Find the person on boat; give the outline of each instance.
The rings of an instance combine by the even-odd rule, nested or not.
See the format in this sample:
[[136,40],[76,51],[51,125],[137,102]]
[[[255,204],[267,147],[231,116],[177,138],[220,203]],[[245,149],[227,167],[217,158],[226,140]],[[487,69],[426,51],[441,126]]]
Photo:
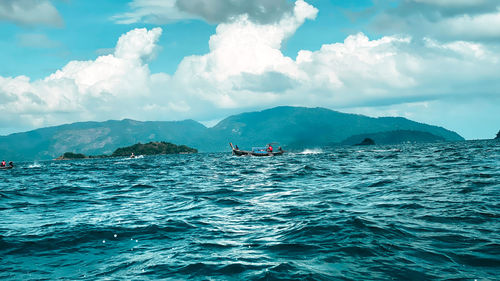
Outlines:
[[279,152],[282,152],[283,151],[280,145],[278,148]]
[[269,145],[268,148],[268,152],[272,153],[273,152],[273,148],[272,145]]
[[131,158],[135,158],[135,156],[133,152],[132,153],[130,157]]
[[14,165],[12,161],[10,161],[9,164],[10,167],[14,167]]
[[235,149],[238,150],[239,150],[239,149],[238,145],[235,145]]
[[1,167],[5,167],[6,165],[5,159],[4,161],[3,159],[0,165]]

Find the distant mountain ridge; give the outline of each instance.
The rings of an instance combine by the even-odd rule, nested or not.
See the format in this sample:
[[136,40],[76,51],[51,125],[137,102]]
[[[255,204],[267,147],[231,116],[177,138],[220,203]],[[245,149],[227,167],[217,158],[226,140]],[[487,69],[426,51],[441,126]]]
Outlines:
[[211,129],[194,120],[174,121],[148,121],[144,122],[127,119],[119,121],[113,120],[102,122],[82,122],[38,129],[32,131],[4,136],[0,136],[0,157],[15,160],[51,159],[68,151],[90,155],[109,154],[117,148],[140,142],[163,141],[195,148],[202,152],[229,151],[228,141],[238,144],[240,148],[262,145],[271,142],[279,142],[283,147],[302,148],[339,144],[352,136],[402,130],[425,132],[441,138],[445,141],[458,141],[463,139],[459,134],[443,128],[416,122],[400,117],[388,117],[374,118],[361,115],[343,113],[323,108],[313,108],[282,106],[261,111],[244,113],[227,117]]

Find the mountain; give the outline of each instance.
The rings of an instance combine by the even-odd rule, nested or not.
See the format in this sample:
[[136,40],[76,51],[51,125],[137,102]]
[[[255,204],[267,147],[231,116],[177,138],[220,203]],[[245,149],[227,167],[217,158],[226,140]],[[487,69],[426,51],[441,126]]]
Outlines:
[[445,142],[445,138],[441,136],[437,136],[428,132],[405,130],[396,130],[398,131],[393,131],[365,134],[355,135],[348,138],[342,142],[342,144],[351,145],[357,144],[365,139],[369,139],[373,140],[376,144],[385,145],[404,143],[408,142],[415,143]]
[[0,157],[13,160],[52,159],[68,151],[90,155],[110,154],[118,147],[128,146],[138,142],[163,141],[195,148],[202,152],[221,151],[229,151],[229,141],[238,144],[241,149],[266,144],[270,142],[278,142],[285,148],[300,148],[322,146],[340,143],[353,135],[368,134],[402,130],[426,132],[442,138],[446,141],[464,140],[459,134],[440,127],[419,123],[400,117],[390,117],[374,118],[361,115],[343,113],[323,108],[310,108],[283,106],[256,112],[251,112],[231,116],[219,122],[216,126],[209,128],[193,120],[177,121],[153,121],[143,122],[127,119],[119,121],[93,122],[82,122],[38,129],[32,131],[4,136],[0,136]]
[[226,118],[210,129],[213,134],[226,137],[241,148],[275,141],[292,148],[298,148],[316,146],[322,146],[339,143],[354,135],[402,130],[406,130],[427,132],[440,137],[447,141],[454,141],[465,140],[456,133],[443,128],[420,123],[399,117],[388,117],[374,118],[361,115],[343,113],[323,108],[288,107],[284,106],[257,112],[244,113]]

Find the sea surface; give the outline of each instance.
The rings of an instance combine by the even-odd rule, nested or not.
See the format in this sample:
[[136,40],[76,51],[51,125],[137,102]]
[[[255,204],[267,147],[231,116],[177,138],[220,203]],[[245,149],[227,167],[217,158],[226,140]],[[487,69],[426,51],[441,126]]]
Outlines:
[[19,162],[15,169],[0,172],[0,280],[350,280],[500,280],[500,141],[465,141],[464,142],[390,146],[342,147],[291,152],[278,157],[237,157],[227,153],[152,156],[135,159],[121,158],[68,161]]

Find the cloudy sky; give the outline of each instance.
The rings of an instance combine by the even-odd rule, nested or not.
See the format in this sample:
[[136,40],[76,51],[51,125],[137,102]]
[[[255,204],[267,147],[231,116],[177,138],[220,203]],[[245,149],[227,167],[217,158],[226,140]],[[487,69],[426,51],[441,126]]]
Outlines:
[[375,116],[402,116],[416,121],[442,126],[455,131],[468,139],[492,138],[500,128],[500,1],[493,0],[252,0],[0,0],[0,135],[46,126],[81,121],[131,118],[138,120],[174,120],[193,119],[209,125],[231,114],[264,109],[280,105],[324,107],[340,111]]

